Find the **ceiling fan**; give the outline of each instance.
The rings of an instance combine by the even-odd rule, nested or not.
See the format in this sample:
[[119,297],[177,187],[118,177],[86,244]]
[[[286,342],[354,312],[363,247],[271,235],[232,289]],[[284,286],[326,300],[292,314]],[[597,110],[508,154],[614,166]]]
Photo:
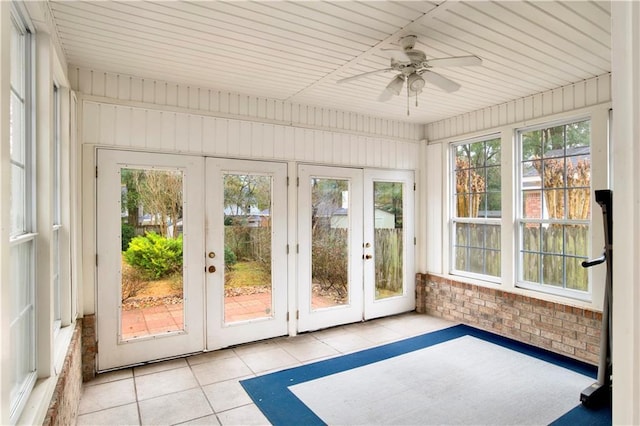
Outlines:
[[388,101],[394,95],[400,95],[406,81],[407,84],[407,96],[416,95],[416,105],[417,103],[417,95],[421,93],[426,81],[449,93],[457,91],[461,86],[457,83],[441,75],[431,71],[431,68],[440,67],[467,66],[476,66],[482,64],[482,60],[476,56],[467,56],[427,59],[423,51],[414,48],[417,39],[416,35],[408,35],[398,40],[402,49],[380,49],[384,51],[391,52],[392,56],[389,68],[380,69],[345,78],[337,81],[340,85],[373,74],[394,71],[399,72],[385,88],[378,98],[379,101]]

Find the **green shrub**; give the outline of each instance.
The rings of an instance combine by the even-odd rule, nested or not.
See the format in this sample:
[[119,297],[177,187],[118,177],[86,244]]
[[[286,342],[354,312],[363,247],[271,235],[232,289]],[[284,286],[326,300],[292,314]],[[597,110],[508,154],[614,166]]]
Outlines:
[[169,239],[152,232],[143,236],[139,236],[132,239],[127,250],[124,253],[124,259],[130,265],[144,272],[149,278],[158,279],[165,277],[182,270],[183,262],[183,246],[182,235],[175,239]]
[[135,234],[135,227],[124,222],[121,226],[121,251],[125,251],[128,249],[130,241],[134,238]]
[[227,246],[225,246],[224,250],[224,254],[225,268],[228,269],[232,266],[237,262],[237,257],[235,253]]

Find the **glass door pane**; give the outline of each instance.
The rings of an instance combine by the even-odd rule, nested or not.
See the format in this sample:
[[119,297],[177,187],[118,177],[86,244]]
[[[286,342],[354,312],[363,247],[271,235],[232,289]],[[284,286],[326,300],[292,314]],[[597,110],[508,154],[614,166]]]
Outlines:
[[184,331],[183,269],[183,237],[182,233],[183,221],[182,217],[183,205],[183,173],[179,170],[168,170],[121,168],[121,247],[122,251],[121,296],[121,341],[174,332]]
[[349,303],[348,269],[349,261],[349,225],[351,221],[349,215],[349,181],[344,179],[336,179],[312,177],[310,181],[311,189],[311,264],[311,304],[312,310],[347,304]]
[[272,280],[271,261],[272,233],[271,208],[272,177],[267,176],[244,174],[223,174],[224,196],[224,323],[230,323],[261,318],[269,318],[273,316],[272,301]]
[[404,252],[403,245],[404,238],[403,219],[403,184],[399,182],[373,182],[374,200],[374,248],[375,270],[375,299],[377,300],[402,295],[404,291],[403,256]]

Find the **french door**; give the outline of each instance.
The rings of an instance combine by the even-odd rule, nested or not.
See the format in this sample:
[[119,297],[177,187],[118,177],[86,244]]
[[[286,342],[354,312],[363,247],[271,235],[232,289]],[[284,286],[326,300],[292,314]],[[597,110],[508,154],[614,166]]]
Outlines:
[[210,350],[287,334],[287,166],[283,163],[206,158],[206,210],[207,214],[206,243],[207,345]]
[[97,204],[97,329],[99,342],[98,371],[197,352],[287,334],[286,164],[145,153],[100,149],[98,155]]
[[307,165],[300,165],[298,171],[299,180],[298,207],[299,268],[298,273],[298,331],[307,331],[409,311],[415,308],[414,257],[414,215],[413,172],[401,171],[368,170]]
[[98,371],[204,350],[204,289],[203,285],[204,249],[202,226],[204,219],[204,158],[197,157],[104,150],[98,150],[97,204],[97,334],[99,343]]

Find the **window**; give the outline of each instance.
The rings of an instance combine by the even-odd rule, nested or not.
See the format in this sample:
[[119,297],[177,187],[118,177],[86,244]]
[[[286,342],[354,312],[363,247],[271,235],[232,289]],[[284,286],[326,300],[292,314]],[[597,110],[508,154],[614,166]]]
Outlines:
[[453,204],[451,210],[452,254],[451,273],[493,281],[497,281],[501,274],[501,231],[500,227],[501,211],[501,140],[497,136],[452,145],[452,182]]
[[35,309],[35,246],[36,242],[34,189],[35,177],[33,155],[34,151],[31,110],[32,96],[32,62],[31,35],[23,19],[16,9],[12,7],[11,22],[10,58],[11,66],[10,138],[11,184],[10,215],[11,219],[10,244],[11,248],[10,270],[11,294],[10,333],[11,361],[10,416],[13,423],[17,419],[35,382],[36,376],[35,350],[36,332]]
[[539,128],[524,129],[518,132],[519,166],[519,206],[517,215],[519,256],[518,271],[519,285],[523,287],[542,289],[548,292],[567,295],[589,292],[588,273],[580,264],[588,257],[590,236],[589,232],[591,195],[591,158],[590,154],[591,136],[590,119]]
[[61,124],[60,109],[60,94],[58,86],[53,85],[53,124],[52,153],[53,175],[52,190],[53,212],[53,222],[51,242],[52,272],[54,331],[59,330],[61,323],[61,244],[60,236],[62,226],[61,223],[61,151],[60,128]]

